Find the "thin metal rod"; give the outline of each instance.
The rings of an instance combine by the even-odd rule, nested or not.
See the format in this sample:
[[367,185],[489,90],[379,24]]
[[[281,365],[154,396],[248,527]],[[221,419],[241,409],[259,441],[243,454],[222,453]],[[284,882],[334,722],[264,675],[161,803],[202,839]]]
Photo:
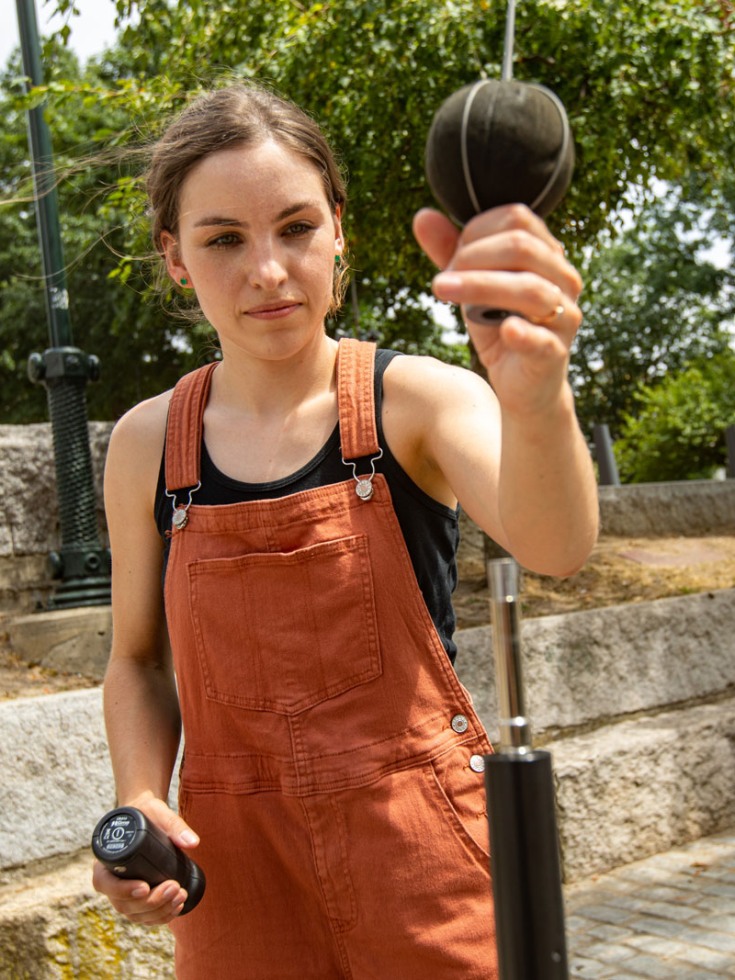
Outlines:
[[487,573],[490,592],[494,650],[500,733],[500,752],[523,753],[531,749],[531,726],[525,712],[521,662],[520,610],[518,582],[519,572],[516,562],[512,558],[490,559],[487,563]]
[[515,0],[508,0],[507,14],[506,19],[506,29],[504,47],[504,52],[501,81],[510,81],[513,77],[513,67],[515,32],[515,22],[516,4]]

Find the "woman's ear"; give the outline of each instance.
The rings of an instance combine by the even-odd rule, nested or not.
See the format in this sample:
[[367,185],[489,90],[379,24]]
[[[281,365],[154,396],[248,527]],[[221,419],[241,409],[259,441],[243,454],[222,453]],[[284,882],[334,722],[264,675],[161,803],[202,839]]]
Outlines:
[[340,205],[337,205],[334,216],[335,238],[335,252],[339,254],[343,253],[345,245],[343,232],[341,222],[341,209]]
[[160,241],[167,270],[174,283],[178,285],[187,285],[191,286],[187,270],[182,262],[177,241],[173,235],[167,231],[162,231],[160,237]]

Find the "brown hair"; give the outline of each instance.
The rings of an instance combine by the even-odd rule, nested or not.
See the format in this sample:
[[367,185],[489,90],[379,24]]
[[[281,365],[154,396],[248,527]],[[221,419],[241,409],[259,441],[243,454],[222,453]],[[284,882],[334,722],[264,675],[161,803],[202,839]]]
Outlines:
[[[177,234],[181,188],[191,169],[211,153],[238,145],[252,145],[270,139],[308,159],[320,173],[330,210],[335,214],[343,211],[346,198],[345,183],[331,148],[317,123],[296,105],[253,83],[237,83],[199,96],[170,124],[153,147],[146,179],[146,188],[150,205],[153,243],[158,253],[162,254],[161,235],[164,230]],[[343,260],[335,269],[335,278],[330,315],[339,308],[345,291],[348,268]]]

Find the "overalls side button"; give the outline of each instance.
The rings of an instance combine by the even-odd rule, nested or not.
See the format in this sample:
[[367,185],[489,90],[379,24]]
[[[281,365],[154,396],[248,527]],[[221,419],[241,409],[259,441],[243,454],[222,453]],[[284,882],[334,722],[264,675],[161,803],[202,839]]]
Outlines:
[[467,717],[461,714],[456,714],[451,721],[451,726],[454,731],[459,734],[465,733],[469,727],[469,723]]
[[469,764],[470,769],[476,773],[483,773],[486,767],[484,756],[475,754],[470,757]]

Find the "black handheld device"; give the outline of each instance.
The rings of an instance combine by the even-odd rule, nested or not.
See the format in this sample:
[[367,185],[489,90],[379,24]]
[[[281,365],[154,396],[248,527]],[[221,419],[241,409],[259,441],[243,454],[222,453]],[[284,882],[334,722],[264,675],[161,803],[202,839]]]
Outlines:
[[92,836],[92,850],[98,860],[109,870],[120,878],[145,881],[152,887],[171,879],[177,881],[187,891],[188,896],[181,913],[186,914],[197,906],[204,894],[206,881],[203,871],[157,827],[150,822],[140,810],[132,807],[121,807],[108,812],[98,823]]

